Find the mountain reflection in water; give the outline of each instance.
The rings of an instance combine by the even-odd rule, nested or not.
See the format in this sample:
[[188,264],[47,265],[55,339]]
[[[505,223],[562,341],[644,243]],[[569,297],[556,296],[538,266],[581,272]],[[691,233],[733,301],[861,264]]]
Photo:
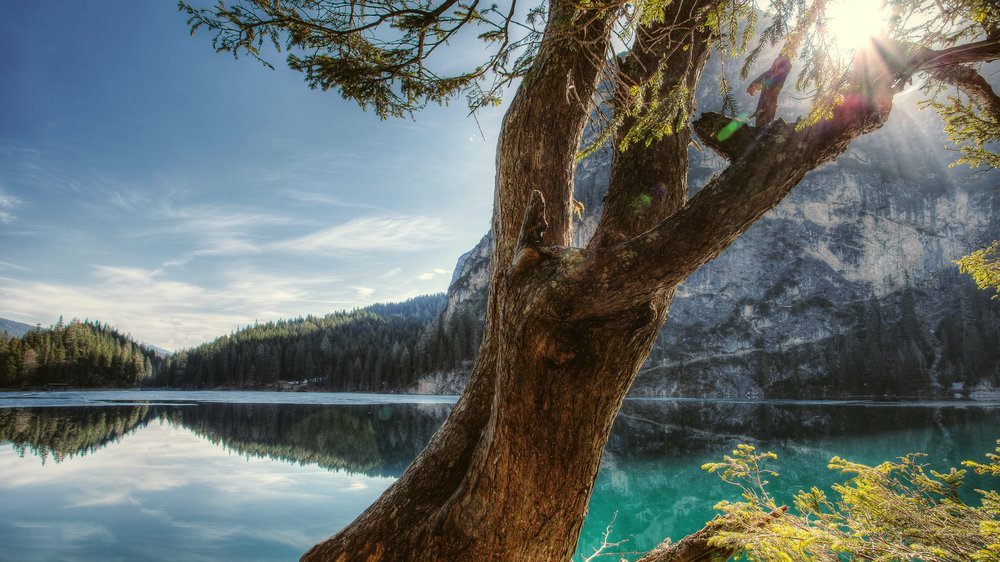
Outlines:
[[92,452],[121,440],[124,435],[138,431],[154,421],[162,421],[173,427],[182,428],[227,450],[245,457],[264,458],[365,474],[369,476],[398,476],[426,444],[450,411],[450,405],[380,405],[232,404],[209,403],[186,406],[130,406],[49,408],[0,410],[0,441],[10,441],[19,454],[30,453],[43,459],[52,458],[57,462]]
[[[403,471],[449,414],[451,404],[379,404],[357,405],[214,403],[152,405],[0,409],[0,540],[11,559],[214,559],[219,558],[290,559],[354,517]],[[995,405],[782,403],[628,400],[611,433],[580,542],[582,554],[598,543],[607,524],[614,518],[614,539],[629,538],[622,551],[650,549],[667,535],[676,539],[697,529],[713,515],[712,507],[719,499],[733,499],[735,490],[698,469],[702,463],[720,458],[738,443],[747,442],[779,453],[775,491],[791,491],[814,484],[825,485],[842,478],[825,468],[834,454],[871,464],[913,451],[925,452],[933,467],[955,466],[965,458],[980,458],[1000,435],[1000,410]],[[983,481],[966,488],[996,485]]]

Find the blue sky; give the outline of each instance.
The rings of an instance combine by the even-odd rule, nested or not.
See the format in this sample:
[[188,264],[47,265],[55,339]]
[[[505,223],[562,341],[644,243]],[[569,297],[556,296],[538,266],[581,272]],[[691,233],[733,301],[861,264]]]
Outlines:
[[309,91],[300,75],[283,67],[283,55],[274,55],[275,72],[252,60],[213,53],[208,34],[191,35],[173,1],[76,0],[69,2],[5,2],[0,5],[0,293],[0,317],[48,326],[60,316],[99,319],[150,343],[171,349],[195,345],[249,323],[327,312],[445,290],[457,257],[476,243],[489,227],[496,137],[503,108],[479,114],[479,128],[460,100],[450,108],[430,108],[412,120],[382,121],[332,92]]

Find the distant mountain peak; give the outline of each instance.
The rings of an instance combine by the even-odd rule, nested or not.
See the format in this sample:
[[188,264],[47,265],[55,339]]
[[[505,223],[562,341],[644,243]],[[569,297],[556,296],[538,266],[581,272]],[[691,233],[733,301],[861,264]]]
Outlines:
[[6,332],[9,337],[20,337],[32,330],[36,329],[37,326],[32,325],[4,318],[0,318],[0,332]]

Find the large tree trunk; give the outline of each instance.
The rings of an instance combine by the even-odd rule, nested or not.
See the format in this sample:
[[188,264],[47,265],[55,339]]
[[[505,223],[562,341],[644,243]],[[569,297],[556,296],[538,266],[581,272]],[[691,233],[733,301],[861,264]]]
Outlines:
[[[307,552],[302,560],[426,560],[565,559],[572,555],[607,433],[631,378],[651,346],[657,326],[649,325],[643,332],[641,348],[617,359],[615,368],[618,392],[585,392],[572,368],[599,354],[588,350],[576,361],[550,357],[556,340],[583,346],[594,340],[608,345],[617,339],[614,326],[628,321],[609,323],[601,339],[585,339],[582,327],[550,325],[551,311],[534,304],[553,288],[543,274],[532,273],[540,260],[527,258],[518,245],[523,218],[533,190],[541,193],[550,204],[534,245],[566,245],[570,239],[574,158],[592,105],[590,97],[600,77],[614,13],[600,14],[569,37],[551,22],[559,18],[581,17],[572,3],[551,3],[550,23],[534,69],[521,85],[505,118],[497,153],[497,183],[494,210],[494,244],[485,335],[468,386],[450,416],[426,448],[387,491],[347,528]],[[598,383],[605,364],[588,365],[589,388]],[[578,427],[547,436],[541,428]],[[581,439],[579,421],[587,425],[587,434]],[[558,451],[568,453],[559,460],[551,455]],[[520,256],[518,272],[511,264]]]
[[[381,498],[344,530],[308,551],[303,560],[567,560],[573,555],[611,424],[664,319],[675,287],[785,197],[809,170],[838,156],[854,137],[879,128],[888,116],[898,79],[868,62],[857,64],[858,83],[829,121],[800,130],[779,120],[756,127],[745,126],[725,142],[715,134],[730,121],[711,113],[694,123],[701,139],[732,163],[693,198],[686,202],[686,152],[691,137],[686,127],[632,153],[615,155],[604,215],[592,242],[584,249],[571,247],[572,178],[576,153],[602,71],[613,12],[588,12],[569,3],[552,2],[549,27],[534,68],[522,84],[505,119],[498,148],[493,255],[485,337],[467,390],[430,444]],[[666,81],[694,91],[710,47],[709,32],[697,23],[714,0],[686,0],[671,2],[666,19],[673,29],[667,34],[654,23],[639,29],[635,49],[618,68],[626,86],[648,79],[655,60]],[[696,537],[654,559],[686,560],[708,555],[703,537]],[[576,22],[568,31],[557,23]]]
[[[546,29],[535,53],[519,49],[536,35],[521,39],[515,1],[504,18],[498,7],[446,0],[435,2],[219,1],[213,9],[197,9],[181,2],[193,31],[203,26],[215,30],[218,50],[259,57],[259,45],[284,38],[292,53],[288,60],[315,87],[340,86],[342,94],[385,114],[401,112],[474,86],[468,80],[491,69],[504,79],[530,65],[506,114],[498,144],[489,293],[485,336],[467,389],[429,445],[386,492],[349,526],[304,554],[306,560],[562,560],[572,556],[612,422],[664,319],[675,288],[690,274],[720,253],[763,214],[778,204],[810,170],[837,157],[856,137],[881,127],[892,108],[892,98],[920,70],[959,88],[990,115],[1000,115],[1000,99],[970,64],[1000,59],[996,26],[985,28],[986,39],[935,51],[884,41],[859,51],[836,93],[837,108],[823,107],[824,121],[801,127],[770,119],[782,82],[775,80],[753,127],[713,113],[693,120],[695,91],[716,33],[738,33],[735,19],[747,3],[716,0],[676,0],[654,3],[548,0]],[[572,248],[573,176],[578,148],[597,96],[608,92],[615,115],[611,138],[615,149],[630,141],[628,152],[615,151],[602,218],[586,248]],[[423,63],[461,27],[478,23],[486,41],[500,43],[495,59],[467,75],[443,79]],[[729,165],[688,201],[687,158],[692,126],[706,145],[729,161]],[[710,531],[656,551],[649,560],[682,560],[714,555],[705,539]],[[613,37],[631,44],[622,59],[612,54]],[[497,22],[475,11],[477,6],[502,18]]]

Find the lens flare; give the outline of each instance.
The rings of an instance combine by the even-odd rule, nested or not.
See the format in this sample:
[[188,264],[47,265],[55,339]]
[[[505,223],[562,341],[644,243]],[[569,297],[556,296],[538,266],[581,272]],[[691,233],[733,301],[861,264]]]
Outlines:
[[826,12],[827,19],[826,24],[827,30],[841,48],[852,49],[865,44],[871,36],[876,36],[881,32],[886,20],[886,16],[882,0],[833,0],[828,4]]

